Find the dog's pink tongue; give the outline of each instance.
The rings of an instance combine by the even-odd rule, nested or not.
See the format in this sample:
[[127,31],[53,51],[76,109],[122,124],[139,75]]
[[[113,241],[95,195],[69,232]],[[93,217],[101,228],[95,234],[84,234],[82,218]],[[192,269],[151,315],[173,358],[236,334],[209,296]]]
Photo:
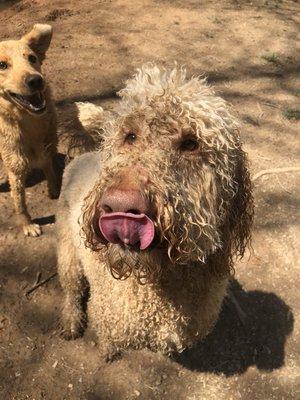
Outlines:
[[142,250],[146,249],[151,243],[153,241],[155,229],[152,220],[144,214],[137,214],[118,212],[105,214],[99,218],[99,227],[105,239],[112,243],[121,243],[133,245],[139,243],[141,251]]

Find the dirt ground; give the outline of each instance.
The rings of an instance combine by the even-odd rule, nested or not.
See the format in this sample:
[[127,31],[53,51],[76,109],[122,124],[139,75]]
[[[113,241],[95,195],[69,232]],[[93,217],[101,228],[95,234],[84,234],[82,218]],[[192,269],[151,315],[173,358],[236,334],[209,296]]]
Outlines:
[[[300,352],[299,327],[296,316],[299,311],[299,197],[300,175],[296,172],[267,175],[255,181],[256,216],[253,237],[253,253],[237,264],[232,288],[246,315],[245,325],[241,324],[231,303],[225,302],[220,318],[214,330],[205,341],[173,360],[147,351],[127,352],[122,359],[106,365],[89,336],[68,343],[58,336],[57,325],[61,300],[61,290],[56,277],[26,297],[25,293],[34,283],[39,272],[45,279],[56,271],[54,234],[56,202],[47,199],[45,181],[39,176],[29,183],[27,190],[29,210],[43,225],[44,234],[39,238],[26,238],[15,228],[12,207],[4,173],[0,165],[0,399],[95,400],[151,399],[208,400],[291,400],[300,398],[299,356]],[[252,173],[265,169],[300,165],[299,154],[300,64],[297,58],[300,7],[298,1],[180,0],[107,0],[65,1],[28,0],[24,1],[0,1],[0,40],[21,36],[35,22],[52,23],[55,36],[44,67],[52,86],[60,117],[74,100],[89,100],[111,107],[116,99],[115,93],[136,67],[149,60],[165,65],[173,65],[174,60],[186,65],[191,75],[204,73],[220,95],[224,96],[236,109],[242,125],[242,137],[249,155]]]

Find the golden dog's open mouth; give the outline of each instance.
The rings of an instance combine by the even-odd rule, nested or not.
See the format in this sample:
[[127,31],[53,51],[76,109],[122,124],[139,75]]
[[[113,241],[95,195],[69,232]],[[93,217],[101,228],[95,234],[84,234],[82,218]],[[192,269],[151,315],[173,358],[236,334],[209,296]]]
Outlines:
[[21,95],[10,91],[6,91],[6,93],[10,99],[12,101],[19,106],[34,114],[39,114],[43,113],[46,109],[46,101],[43,93],[41,92],[36,92],[35,94],[27,96]]

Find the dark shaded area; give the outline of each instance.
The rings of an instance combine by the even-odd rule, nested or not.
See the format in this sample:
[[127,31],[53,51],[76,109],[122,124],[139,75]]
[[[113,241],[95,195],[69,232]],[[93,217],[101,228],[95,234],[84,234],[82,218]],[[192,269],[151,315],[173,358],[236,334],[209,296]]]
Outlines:
[[63,174],[66,163],[66,158],[65,154],[59,153],[58,152],[55,156],[53,161],[54,165],[54,169],[57,175],[59,182],[59,188],[61,188]]
[[[45,177],[42,171],[41,170],[33,169],[29,174],[26,180],[26,188],[32,187],[44,181]],[[10,186],[8,181],[3,183],[0,186],[0,193],[9,192],[10,190]]]
[[5,182],[0,184],[0,193],[10,192],[8,191],[10,190],[9,183],[7,181]]
[[55,215],[51,215],[47,216],[34,219],[33,222],[34,222],[40,225],[44,225],[51,224],[55,223]]
[[19,5],[17,4],[20,3],[21,0],[0,0],[0,11],[15,5]]
[[[272,230],[284,226],[299,225],[300,221],[299,220],[297,211],[300,207],[300,202],[296,192],[283,192],[282,190],[277,192],[273,190],[274,191],[266,191],[260,195],[256,209],[256,227],[259,229],[265,229]],[[276,182],[279,190],[281,189],[278,183]],[[272,208],[272,213],[268,212]],[[284,185],[284,180],[282,180],[282,181]]]
[[55,103],[57,107],[61,107],[65,105],[74,103],[75,102],[93,102],[102,101],[110,99],[117,99],[118,97],[117,93],[121,88],[114,90],[110,90],[106,92],[93,94],[84,94],[79,96],[75,96],[67,98],[60,100]]
[[220,317],[213,331],[204,341],[176,356],[174,360],[189,369],[203,372],[207,372],[229,376],[244,373],[248,367],[255,365],[258,369],[269,371],[279,368],[284,364],[284,347],[287,337],[293,331],[294,318],[290,308],[275,294],[258,291],[245,291],[235,279],[231,284],[230,288],[242,309],[247,314],[244,325],[239,319],[236,309],[227,298],[224,304]]
[[[37,169],[33,169],[29,174],[26,180],[26,188],[32,187],[40,183],[45,180],[45,178],[44,174],[41,170]],[[57,175],[59,180],[59,184],[61,185],[61,180],[63,172],[65,165],[65,155],[61,154],[62,153],[57,153],[54,158],[53,162],[55,171]],[[0,193],[9,192],[10,190],[9,182],[8,181],[1,184],[0,185]]]

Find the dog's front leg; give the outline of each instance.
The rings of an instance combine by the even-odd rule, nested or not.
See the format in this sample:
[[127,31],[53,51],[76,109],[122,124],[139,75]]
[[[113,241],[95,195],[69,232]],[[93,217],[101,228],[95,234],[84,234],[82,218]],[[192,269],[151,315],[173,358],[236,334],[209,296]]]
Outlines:
[[83,300],[86,288],[83,274],[79,263],[76,256],[76,251],[73,245],[70,241],[64,228],[63,229],[59,238],[58,251],[58,270],[60,282],[65,294],[62,310],[62,317],[61,321],[62,325],[62,335],[66,340],[75,339],[82,335],[84,329],[86,324],[86,320],[85,313],[83,309]]
[[21,171],[20,173],[16,173],[8,170],[8,175],[11,191],[11,195],[13,199],[15,209],[17,216],[18,224],[22,227],[23,231],[26,236],[31,236],[36,237],[41,234],[41,229],[39,225],[32,222],[31,218],[27,210],[25,198],[25,183],[26,175],[25,171]]

